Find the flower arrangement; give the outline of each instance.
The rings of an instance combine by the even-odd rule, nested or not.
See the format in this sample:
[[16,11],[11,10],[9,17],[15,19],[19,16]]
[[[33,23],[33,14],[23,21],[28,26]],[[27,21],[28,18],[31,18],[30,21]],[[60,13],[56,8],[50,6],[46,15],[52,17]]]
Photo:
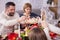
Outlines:
[[31,24],[38,23],[38,19],[36,18],[30,18],[32,19],[28,19],[27,22]]
[[[36,18],[31,18],[24,21],[24,22],[28,24],[32,24],[30,28],[25,28],[27,29],[23,32],[25,33],[20,33],[20,36],[23,38],[18,40],[24,40],[24,37],[27,36],[28,36],[28,34],[30,31],[31,30],[36,27],[40,27],[38,25],[38,19]],[[10,33],[12,34],[8,35],[8,40],[17,40],[18,34],[14,33]]]

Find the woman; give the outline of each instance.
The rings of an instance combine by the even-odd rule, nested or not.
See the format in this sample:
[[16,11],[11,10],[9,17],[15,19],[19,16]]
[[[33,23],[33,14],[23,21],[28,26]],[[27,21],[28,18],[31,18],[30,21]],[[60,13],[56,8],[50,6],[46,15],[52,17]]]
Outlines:
[[[48,32],[52,32],[58,35],[60,35],[60,30],[59,32],[60,28],[57,27],[51,24],[46,21],[46,14],[45,16],[44,11],[42,15],[44,16],[42,17],[43,19],[41,23],[43,28],[44,28],[44,32],[45,32],[48,39],[49,40],[51,40],[51,38],[49,34],[51,34]],[[57,38],[57,40],[58,40],[58,39]]]
[[[23,9],[24,13],[19,15],[22,17],[23,16],[27,17],[25,18],[28,19],[35,17],[36,17],[40,16],[34,13],[32,13],[32,5],[29,3],[25,3],[23,7]],[[21,29],[24,29],[26,27],[22,26],[24,25],[27,26],[23,23],[26,21],[21,22],[24,24],[22,25],[21,25]]]
[[22,16],[31,17],[31,18],[34,17],[40,16],[32,12],[32,5],[29,3],[25,3],[23,7],[23,9],[24,13],[20,15]]

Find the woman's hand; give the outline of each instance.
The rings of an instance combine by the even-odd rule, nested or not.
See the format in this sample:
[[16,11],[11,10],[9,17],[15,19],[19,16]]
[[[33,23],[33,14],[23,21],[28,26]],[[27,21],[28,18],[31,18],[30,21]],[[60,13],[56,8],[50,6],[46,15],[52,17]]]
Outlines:
[[44,9],[42,12],[41,10],[41,14],[42,20],[46,20],[46,16],[45,11]]
[[46,21],[42,21],[41,23],[43,28],[49,27],[48,26],[48,25]]

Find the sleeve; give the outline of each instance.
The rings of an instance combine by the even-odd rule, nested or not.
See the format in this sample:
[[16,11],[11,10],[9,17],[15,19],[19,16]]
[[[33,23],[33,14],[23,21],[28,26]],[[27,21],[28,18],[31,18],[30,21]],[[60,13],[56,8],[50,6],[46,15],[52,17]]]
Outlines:
[[17,23],[19,22],[17,20],[19,19],[9,20],[10,21],[3,19],[1,19],[0,22],[2,25],[7,26],[11,26],[16,24]]
[[60,34],[60,28],[57,27],[51,24],[48,24],[48,26],[49,30],[57,34]]
[[44,28],[44,31],[48,40],[52,40],[49,34],[49,29],[48,28]]

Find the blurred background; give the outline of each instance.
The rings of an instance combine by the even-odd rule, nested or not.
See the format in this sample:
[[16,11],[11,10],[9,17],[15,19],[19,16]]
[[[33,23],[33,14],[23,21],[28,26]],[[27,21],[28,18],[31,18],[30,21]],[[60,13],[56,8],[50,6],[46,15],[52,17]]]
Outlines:
[[38,8],[42,7],[42,1],[40,0],[36,1],[38,0],[0,0],[0,12],[4,9],[5,3],[11,1],[15,3],[16,5],[16,10],[22,10],[24,4],[27,2],[32,4],[33,8],[40,9]]
[[[51,11],[55,13],[55,17],[57,18],[60,14],[60,0],[0,0],[0,14],[4,9],[6,1],[7,2],[11,1],[15,3],[16,5],[16,11],[21,10],[22,10],[24,4],[27,3],[27,2],[32,4],[32,8],[35,9],[39,9],[39,10],[43,7],[48,7]],[[53,6],[48,6],[51,5]]]

